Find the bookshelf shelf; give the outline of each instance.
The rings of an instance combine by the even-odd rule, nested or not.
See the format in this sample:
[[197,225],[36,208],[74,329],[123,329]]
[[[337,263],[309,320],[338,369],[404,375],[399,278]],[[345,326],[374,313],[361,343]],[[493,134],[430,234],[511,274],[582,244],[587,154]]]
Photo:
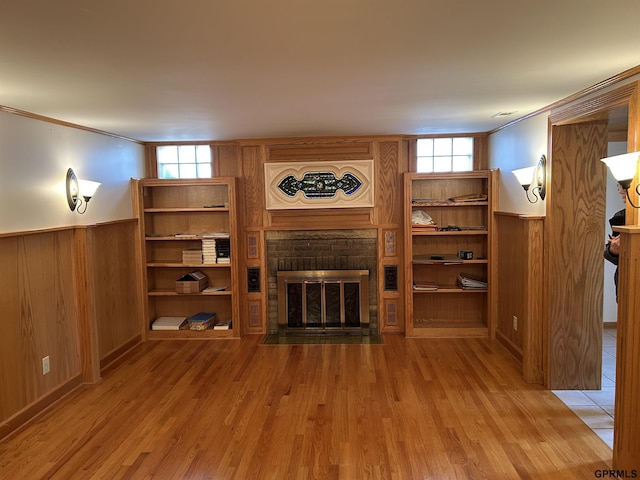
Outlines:
[[209,292],[187,293],[177,293],[176,291],[168,290],[152,290],[148,292],[148,296],[232,296],[232,290],[215,291]]
[[194,264],[176,263],[161,263],[153,262],[151,263],[147,263],[146,266],[151,268],[155,267],[160,268],[185,268],[183,267],[192,268],[204,269],[215,268],[231,268],[231,263],[200,264],[192,263]]
[[[139,220],[140,236],[140,256],[143,260],[143,270],[141,290],[147,300],[143,305],[142,325],[145,339],[197,339],[236,338],[240,336],[238,317],[239,313],[239,296],[237,290],[237,264],[229,262],[216,263],[221,258],[237,258],[236,179],[229,176],[209,179],[187,180],[173,180],[151,179],[131,180],[135,211]],[[152,330],[151,326],[158,317],[189,317],[200,312],[215,312],[218,321],[232,320],[232,328],[225,330],[214,330],[213,326],[201,331],[185,329],[173,330]],[[224,291],[200,291],[192,293],[177,293],[176,280],[196,270],[207,276],[209,286],[228,286]],[[199,263],[193,255],[202,257],[208,263]]]
[[[496,202],[497,171],[482,170],[470,172],[446,174],[405,173],[405,263],[407,284],[406,293],[407,312],[405,329],[407,336],[487,336],[491,330],[490,312],[491,304],[491,269],[493,214]],[[462,288],[460,282],[470,283],[469,278],[482,280],[480,285],[486,284],[486,288]],[[415,219],[431,218],[434,224],[426,226],[414,226],[411,221]],[[460,256],[460,251],[473,252],[470,260]],[[480,200],[452,201],[447,199],[468,197]]]

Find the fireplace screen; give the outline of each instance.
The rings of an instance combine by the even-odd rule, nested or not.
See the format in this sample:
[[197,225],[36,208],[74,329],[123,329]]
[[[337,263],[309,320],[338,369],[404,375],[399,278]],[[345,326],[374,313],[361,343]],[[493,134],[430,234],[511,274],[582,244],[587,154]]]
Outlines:
[[323,330],[332,329],[341,330],[369,328],[368,301],[368,270],[321,270],[319,271],[278,271],[278,299],[279,327],[289,329],[298,329]]

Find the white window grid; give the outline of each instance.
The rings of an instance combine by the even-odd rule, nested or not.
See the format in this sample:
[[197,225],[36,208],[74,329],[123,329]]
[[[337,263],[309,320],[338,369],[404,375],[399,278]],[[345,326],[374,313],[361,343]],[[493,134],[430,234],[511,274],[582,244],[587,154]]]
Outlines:
[[212,154],[210,145],[165,145],[156,147],[156,153],[158,173],[158,178],[167,179],[177,178],[181,179],[194,178],[211,178],[213,175]]
[[419,173],[437,173],[469,171],[473,170],[473,137],[439,137],[437,138],[422,138],[417,140],[417,158],[416,171]]

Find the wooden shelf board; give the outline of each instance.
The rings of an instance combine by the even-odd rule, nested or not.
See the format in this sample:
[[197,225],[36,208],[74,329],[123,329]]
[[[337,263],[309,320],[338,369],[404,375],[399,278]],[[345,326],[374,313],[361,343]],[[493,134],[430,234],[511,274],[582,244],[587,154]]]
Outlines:
[[435,290],[418,290],[412,289],[414,294],[436,294],[459,293],[487,293],[489,289],[464,289],[456,287],[450,286],[441,286]]
[[470,230],[448,231],[437,231],[429,230],[425,229],[425,231],[421,230],[418,228],[412,228],[411,233],[414,236],[454,236],[477,235],[487,235],[489,231],[485,230]]
[[488,201],[461,202],[450,202],[442,201],[440,202],[412,202],[411,206],[414,207],[457,207],[480,206],[488,206]]
[[151,262],[146,264],[147,267],[160,267],[165,268],[163,267],[174,268],[182,267],[193,268],[219,268],[224,267],[228,268],[232,265],[229,263],[205,264],[195,264],[173,263],[155,263]]
[[185,296],[189,295],[208,296],[231,296],[233,292],[229,290],[210,292],[186,293],[178,293],[172,290],[152,290],[148,292],[148,296]]
[[183,329],[181,330],[149,330],[146,335],[148,340],[177,339],[193,340],[210,339],[217,339],[215,338],[226,339],[234,337],[232,329],[226,330],[216,330],[210,329],[199,331],[194,331],[187,329]]
[[424,327],[414,326],[412,337],[433,337],[431,338],[440,337],[454,337],[458,338],[463,337],[489,337],[488,328],[484,326],[470,327]]
[[187,212],[185,213],[202,212],[210,213],[213,212],[229,212],[229,208],[225,207],[213,207],[209,208],[205,207],[180,207],[176,208],[145,208],[144,211],[146,213],[180,213]]

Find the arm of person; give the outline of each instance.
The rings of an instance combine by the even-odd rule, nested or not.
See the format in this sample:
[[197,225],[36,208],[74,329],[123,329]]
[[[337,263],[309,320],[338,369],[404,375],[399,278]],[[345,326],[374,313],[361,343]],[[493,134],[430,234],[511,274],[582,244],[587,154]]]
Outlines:
[[620,239],[619,235],[614,237],[610,237],[609,241],[605,247],[603,254],[604,258],[613,264],[618,265],[619,259],[620,244],[619,246]]

